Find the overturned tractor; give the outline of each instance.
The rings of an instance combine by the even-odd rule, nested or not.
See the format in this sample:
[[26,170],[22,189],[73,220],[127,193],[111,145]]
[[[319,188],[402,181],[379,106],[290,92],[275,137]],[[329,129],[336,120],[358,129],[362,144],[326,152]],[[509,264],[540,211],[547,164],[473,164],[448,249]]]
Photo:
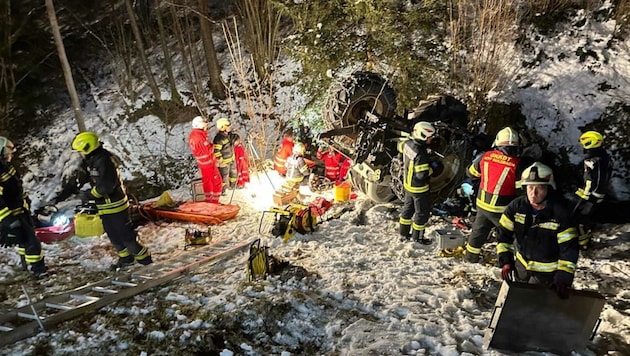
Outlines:
[[432,122],[437,129],[437,134],[431,145],[431,159],[438,164],[430,182],[433,202],[445,200],[463,180],[466,167],[472,160],[474,136],[466,130],[468,114],[465,104],[451,96],[433,96],[422,102],[414,110],[405,110],[403,117],[396,114],[396,93],[386,80],[377,74],[369,72],[355,72],[347,79],[338,83],[331,88],[323,110],[323,118],[326,131],[319,135],[321,139],[330,139],[335,147],[353,159],[353,165],[350,174],[353,185],[375,202],[389,202],[404,198],[402,162],[398,157],[397,144],[411,134],[414,124],[420,121]]

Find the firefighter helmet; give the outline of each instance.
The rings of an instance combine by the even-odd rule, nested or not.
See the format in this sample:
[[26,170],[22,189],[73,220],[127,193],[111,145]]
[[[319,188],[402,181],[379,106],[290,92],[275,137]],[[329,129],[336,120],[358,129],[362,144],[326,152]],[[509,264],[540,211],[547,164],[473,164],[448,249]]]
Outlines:
[[305,152],[305,147],[303,143],[295,143],[292,150],[293,154],[299,155],[303,155]]
[[430,123],[425,121],[421,121],[417,123],[414,126],[412,134],[413,138],[420,140],[425,141],[428,139],[426,138],[432,137],[435,133],[435,127]]
[[92,152],[100,146],[99,137],[93,132],[88,131],[77,134],[72,143],[72,149],[79,152],[84,154],[88,154]]
[[549,167],[539,162],[535,162],[524,170],[521,176],[521,185],[532,185],[536,184],[549,185],[555,190],[556,186],[552,169]]
[[582,145],[584,149],[589,149],[596,148],[601,146],[603,142],[603,137],[599,132],[595,131],[587,131],[580,136],[580,142]]
[[510,127],[505,127],[498,132],[495,138],[493,145],[495,147],[502,147],[519,146],[519,138],[518,134],[515,130]]
[[2,158],[4,159],[10,155],[15,152],[15,147],[13,143],[8,139],[6,137],[0,136],[0,147],[2,151]]
[[231,125],[229,120],[226,118],[221,118],[219,119],[218,119],[216,124],[217,130],[222,131],[226,130]]
[[192,127],[195,129],[200,129],[207,130],[208,128],[208,123],[207,119],[201,116],[196,116],[192,121]]

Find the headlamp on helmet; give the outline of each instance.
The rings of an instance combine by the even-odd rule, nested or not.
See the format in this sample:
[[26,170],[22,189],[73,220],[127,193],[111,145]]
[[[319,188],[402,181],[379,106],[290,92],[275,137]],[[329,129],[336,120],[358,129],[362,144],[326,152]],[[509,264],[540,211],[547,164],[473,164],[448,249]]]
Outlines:
[[304,144],[300,143],[295,143],[292,150],[293,154],[299,155],[303,155],[305,152],[305,148]]

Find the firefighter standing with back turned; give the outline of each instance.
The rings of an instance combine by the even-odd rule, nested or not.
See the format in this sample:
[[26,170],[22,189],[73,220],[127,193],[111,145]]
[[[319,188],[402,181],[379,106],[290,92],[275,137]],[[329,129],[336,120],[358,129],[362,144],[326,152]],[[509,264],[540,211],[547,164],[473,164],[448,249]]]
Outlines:
[[556,188],[553,172],[549,167],[539,162],[536,162],[523,171],[521,182],[526,188],[526,196],[521,196],[512,201],[506,208],[500,219],[497,249],[498,259],[503,279],[507,281],[517,281],[544,285],[554,288],[560,298],[568,298],[570,287],[573,281],[579,254],[579,250],[576,230],[571,221],[569,212],[560,199],[552,194]]
[[78,152],[82,155],[87,166],[92,188],[80,191],[79,196],[82,202],[94,201],[102,221],[103,227],[118,254],[118,262],[110,267],[114,269],[132,265],[135,261],[145,266],[153,262],[148,248],[139,243],[128,211],[129,201],[118,168],[120,163],[116,157],[103,148],[96,133],[90,131],[78,133],[72,143],[72,149]]
[[432,240],[424,238],[425,226],[428,220],[431,207],[429,187],[429,181],[432,171],[429,164],[428,149],[427,147],[436,131],[433,125],[428,122],[421,121],[415,124],[413,130],[411,138],[403,142],[399,150],[402,154],[404,166],[403,171],[404,177],[403,182],[405,193],[404,198],[404,202],[399,219],[399,232],[401,241],[407,241],[411,240],[425,244],[430,244]]
[[17,245],[23,269],[27,270],[30,264],[32,274],[39,279],[46,276],[47,272],[40,242],[35,234],[34,225],[30,212],[30,200],[27,194],[23,191],[22,182],[20,177],[11,163],[15,149],[14,144],[5,137],[0,136],[0,221],[1,227],[0,246],[8,246]]
[[473,263],[481,262],[481,248],[487,240],[492,228],[499,226],[499,220],[505,208],[516,196],[517,167],[519,163],[517,156],[517,151],[519,144],[519,137],[516,131],[509,126],[499,131],[496,136],[493,145],[494,149],[483,154],[470,165],[467,174],[474,179],[480,179],[479,190],[476,201],[476,216],[466,246],[466,261]]
[[192,122],[192,130],[189,135],[188,142],[191,151],[196,160],[197,165],[201,173],[202,179],[202,185],[206,202],[214,203],[218,203],[222,192],[222,180],[221,175],[217,166],[217,160],[214,154],[214,145],[209,141],[208,134],[208,123],[206,119],[200,116],[196,116]]
[[608,186],[612,171],[612,167],[609,156],[605,149],[602,147],[604,139],[600,133],[595,131],[587,131],[580,136],[580,143],[584,149],[585,155],[583,162],[583,177],[584,185],[576,191],[577,201],[573,210],[575,219],[581,223],[578,225],[579,239],[580,247],[585,250],[589,248],[592,231],[592,225],[591,217],[605,197],[608,191]]
[[284,177],[287,171],[286,168],[286,160],[292,155],[293,151],[294,141],[292,129],[288,129],[284,134],[280,147],[274,157],[274,168],[280,175]]
[[221,174],[223,187],[222,194],[226,193],[227,188],[234,189],[238,179],[238,173],[235,160],[234,149],[235,143],[241,138],[236,134],[231,132],[231,122],[226,118],[221,118],[217,120],[216,126],[218,131],[213,140],[215,157],[217,158],[219,170]]

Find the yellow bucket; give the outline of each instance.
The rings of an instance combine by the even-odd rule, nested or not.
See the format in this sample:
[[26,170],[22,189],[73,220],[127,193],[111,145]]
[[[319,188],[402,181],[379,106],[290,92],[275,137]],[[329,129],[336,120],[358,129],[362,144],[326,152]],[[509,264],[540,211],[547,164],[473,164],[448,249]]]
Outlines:
[[84,213],[75,213],[75,235],[79,237],[83,237],[100,236],[104,233],[104,229],[100,217],[97,215],[88,214]]
[[338,184],[336,184],[333,190],[334,196],[334,200],[338,202],[344,202],[349,200],[350,199],[350,195],[351,189],[352,186],[350,182],[345,181]]

